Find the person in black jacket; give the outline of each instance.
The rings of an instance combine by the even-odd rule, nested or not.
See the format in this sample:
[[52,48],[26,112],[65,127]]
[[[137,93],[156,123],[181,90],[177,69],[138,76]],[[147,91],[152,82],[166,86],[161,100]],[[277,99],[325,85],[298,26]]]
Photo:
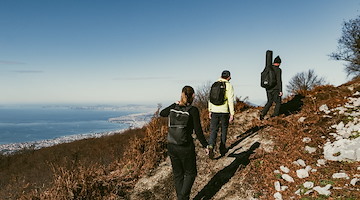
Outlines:
[[277,82],[275,86],[266,90],[267,96],[267,102],[262,111],[260,115],[260,120],[263,120],[265,115],[266,115],[272,105],[274,101],[276,105],[275,106],[274,113],[270,116],[275,117],[273,116],[278,116],[279,114],[281,103],[281,98],[283,94],[282,89],[282,81],[281,74],[282,72],[280,68],[279,67],[281,63],[281,60],[279,56],[277,56],[274,60],[274,61],[271,67],[274,69],[276,76],[276,82]]
[[[192,136],[193,130],[204,148],[206,148],[209,143],[206,140],[201,127],[199,111],[197,107],[191,105],[195,97],[194,90],[191,86],[185,86],[182,90],[181,96],[181,100],[177,102],[172,104],[160,112],[160,116],[165,117],[169,117],[171,110],[178,108],[178,107],[183,108],[187,107],[187,111],[189,115],[189,117],[186,128],[186,132],[187,142],[183,144],[175,144],[169,141],[167,146],[168,150],[168,154],[171,160],[174,178],[177,197],[178,200],[188,200],[190,196],[191,189],[194,182],[197,174],[196,163],[196,158],[195,147]],[[210,152],[206,149],[206,153]]]

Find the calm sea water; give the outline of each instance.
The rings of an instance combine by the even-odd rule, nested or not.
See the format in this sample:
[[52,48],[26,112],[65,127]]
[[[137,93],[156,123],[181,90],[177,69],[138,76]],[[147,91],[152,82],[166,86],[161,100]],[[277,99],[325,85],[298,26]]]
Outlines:
[[113,123],[106,121],[110,118],[132,114],[135,112],[91,109],[76,109],[68,107],[63,108],[57,107],[39,107],[33,106],[31,107],[0,107],[0,144],[14,143],[35,141],[48,139],[52,139],[63,136],[79,134],[97,133],[106,132],[125,129],[129,127],[129,124]]

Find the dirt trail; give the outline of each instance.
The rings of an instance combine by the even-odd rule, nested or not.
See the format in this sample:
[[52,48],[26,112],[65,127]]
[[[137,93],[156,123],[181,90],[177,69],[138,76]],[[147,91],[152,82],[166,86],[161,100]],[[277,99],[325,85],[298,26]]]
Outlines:
[[[191,199],[251,199],[252,193],[248,186],[243,181],[243,177],[241,173],[250,162],[250,156],[258,149],[262,149],[266,151],[271,151],[271,146],[272,142],[263,138],[258,132],[264,127],[254,126],[254,122],[256,122],[259,115],[259,110],[254,108],[241,113],[236,114],[234,122],[229,128],[227,145],[229,149],[228,153],[222,158],[218,152],[216,152],[214,160],[210,160],[205,153],[204,149],[200,148],[200,144],[196,141],[197,161],[198,175],[193,186],[191,195]],[[140,179],[134,189],[131,199],[135,200],[140,199],[176,199],[173,184],[171,165],[169,157],[165,162],[161,163],[158,168],[154,170],[151,174]]]

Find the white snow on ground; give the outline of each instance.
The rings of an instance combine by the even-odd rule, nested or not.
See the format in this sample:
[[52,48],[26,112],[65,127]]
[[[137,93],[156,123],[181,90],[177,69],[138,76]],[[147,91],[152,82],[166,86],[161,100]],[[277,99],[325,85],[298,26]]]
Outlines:
[[[360,93],[358,90],[353,96],[348,98],[348,102],[343,106],[330,110],[326,104],[319,107],[319,111],[324,113],[323,117],[331,117],[331,115],[345,115],[344,122],[330,126],[331,131],[328,135],[334,139],[330,140],[329,138],[322,148],[323,153],[325,159],[319,159],[316,166],[308,166],[301,158],[291,163],[298,167],[296,171],[297,177],[292,177],[288,175],[289,171],[287,167],[281,166],[279,170],[275,170],[274,173],[280,173],[283,179],[288,182],[293,182],[295,178],[304,179],[311,177],[311,173],[316,172],[316,167],[320,167],[326,165],[326,160],[337,161],[346,161],[355,162],[360,161]],[[295,192],[295,195],[307,195],[311,193],[316,192],[321,195],[329,196],[331,193],[332,185],[328,184],[325,186],[315,186],[313,182],[304,180],[303,186]],[[336,179],[344,179],[349,180],[348,187],[357,185],[360,181],[360,174],[357,174],[351,177],[344,172],[333,173],[331,178]],[[273,195],[274,199],[278,200],[282,199],[281,191],[288,189],[286,186],[281,186],[279,180],[274,183],[275,190],[278,191]],[[311,147],[304,145],[312,139],[307,137],[303,138],[304,148],[308,153],[314,153],[319,147]],[[300,123],[304,122],[306,118],[302,117],[297,121]],[[360,166],[356,169],[360,172]]]
[[[0,145],[0,154],[10,154],[23,149],[39,149],[52,146],[63,143],[69,143],[78,140],[90,138],[98,138],[104,136],[116,134],[124,132],[126,130],[117,130],[113,131],[98,133],[80,134],[65,136],[53,139],[43,140],[30,142],[16,143],[6,144]],[[154,113],[138,113],[140,114],[135,114],[124,116],[117,118],[113,118],[109,119],[109,122],[118,123],[122,123],[129,124],[129,128],[140,128],[147,124],[150,120]]]

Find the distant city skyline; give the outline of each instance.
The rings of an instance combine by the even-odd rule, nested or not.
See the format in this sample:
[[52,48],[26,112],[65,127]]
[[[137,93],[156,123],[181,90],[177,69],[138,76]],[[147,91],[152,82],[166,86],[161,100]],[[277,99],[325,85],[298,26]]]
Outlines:
[[313,69],[317,75],[325,78],[327,82],[336,86],[349,80],[344,70],[344,62],[331,60],[329,55],[336,50],[344,21],[356,18],[359,14],[360,2],[356,0],[319,0],[289,1],[281,0],[227,1],[205,0],[192,1],[140,0],[132,1],[68,0],[58,1],[36,0],[31,1],[23,0],[0,0],[0,105],[11,104],[127,104],[165,104],[179,100],[182,86],[191,85],[196,89],[219,78],[222,71],[227,68],[231,73],[236,96],[249,99],[252,103],[263,105],[266,100],[266,93],[260,86],[260,73],[264,67],[266,50],[272,50],[274,57],[278,55],[282,58],[283,85],[284,92],[290,79],[297,73]]

